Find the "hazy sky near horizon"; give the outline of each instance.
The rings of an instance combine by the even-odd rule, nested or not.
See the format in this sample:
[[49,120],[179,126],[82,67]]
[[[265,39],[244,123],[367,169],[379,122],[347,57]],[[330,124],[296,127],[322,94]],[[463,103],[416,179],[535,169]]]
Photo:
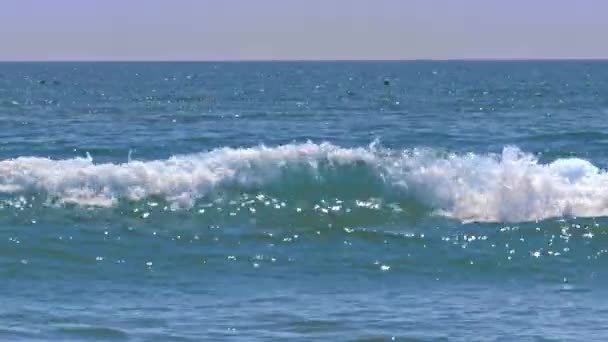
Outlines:
[[310,0],[0,0],[0,60],[194,60],[305,59],[427,59],[508,58],[608,58],[608,19],[608,0]]

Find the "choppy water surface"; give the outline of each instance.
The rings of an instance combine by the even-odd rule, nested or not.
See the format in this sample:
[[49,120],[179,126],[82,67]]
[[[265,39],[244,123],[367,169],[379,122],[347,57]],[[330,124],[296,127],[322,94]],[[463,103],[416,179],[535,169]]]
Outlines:
[[608,314],[605,289],[608,241],[608,64],[604,62],[330,62],[324,63],[109,63],[0,64],[0,288],[3,298],[0,308],[0,337],[4,340],[392,340],[604,340],[608,335],[604,322]]

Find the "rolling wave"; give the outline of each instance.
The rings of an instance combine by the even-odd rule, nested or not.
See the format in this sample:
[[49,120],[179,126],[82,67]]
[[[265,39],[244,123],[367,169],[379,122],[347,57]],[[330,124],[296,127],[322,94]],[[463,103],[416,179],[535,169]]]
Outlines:
[[111,207],[121,200],[137,201],[150,197],[159,197],[182,208],[192,207],[200,198],[231,189],[242,191],[278,188],[294,197],[315,194],[321,196],[328,189],[354,197],[359,193],[373,191],[411,198],[440,214],[463,221],[492,222],[511,222],[540,220],[553,217],[572,216],[591,217],[608,215],[608,174],[588,161],[575,158],[559,159],[547,164],[540,163],[535,156],[513,147],[506,147],[501,154],[450,154],[428,149],[394,150],[383,148],[373,144],[368,147],[344,148],[328,143],[317,144],[309,142],[271,147],[262,146],[249,148],[221,148],[199,154],[177,155],[165,160],[135,161],[119,164],[108,163],[96,164],[91,157],[57,160],[35,157],[22,157],[0,161],[0,193],[9,194],[37,193],[60,202],[88,206]]

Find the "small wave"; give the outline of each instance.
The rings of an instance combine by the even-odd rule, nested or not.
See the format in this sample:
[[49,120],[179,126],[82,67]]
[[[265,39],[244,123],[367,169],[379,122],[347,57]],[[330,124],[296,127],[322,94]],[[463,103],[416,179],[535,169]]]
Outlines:
[[[243,191],[268,187],[289,187],[291,183],[284,180],[297,179],[307,185],[329,180],[338,183],[343,178],[351,177],[349,184],[364,189],[381,184],[383,188],[377,191],[390,191],[415,200],[441,214],[463,221],[492,222],[534,221],[552,217],[571,216],[591,217],[608,215],[608,174],[588,161],[575,158],[558,159],[548,164],[541,164],[537,158],[514,147],[506,147],[501,154],[448,154],[428,149],[394,150],[381,148],[373,144],[368,147],[346,148],[327,143],[317,143],[291,144],[274,147],[222,148],[203,153],[174,156],[166,160],[144,161],[131,161],[121,164],[106,163],[96,164],[91,157],[60,160],[34,157],[23,157],[0,161],[0,193],[13,194],[36,192],[64,203],[111,207],[122,199],[138,201],[148,197],[160,197],[183,208],[191,207],[199,199],[216,192],[235,187]],[[356,178],[359,173],[348,171],[355,168],[363,168],[369,177]],[[356,194],[357,190],[341,184],[345,191]]]

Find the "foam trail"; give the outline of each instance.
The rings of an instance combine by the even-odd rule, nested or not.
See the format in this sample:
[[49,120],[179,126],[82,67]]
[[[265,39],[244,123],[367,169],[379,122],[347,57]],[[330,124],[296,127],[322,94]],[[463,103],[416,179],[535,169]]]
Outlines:
[[122,164],[95,164],[91,158],[80,158],[60,160],[32,157],[23,157],[0,161],[0,193],[12,193],[39,192],[63,202],[83,205],[112,206],[120,199],[140,200],[150,196],[160,196],[183,207],[192,206],[196,200],[226,186],[237,186],[245,189],[273,184],[294,169],[306,171],[313,179],[320,172],[319,165],[328,165],[330,172],[340,172],[338,166],[364,165],[391,189],[398,193],[403,193],[446,215],[462,221],[498,222],[511,221],[530,221],[569,215],[578,216],[608,216],[608,174],[585,160],[573,158],[559,159],[549,164],[540,164],[536,158],[515,148],[505,148],[501,155],[452,154],[440,156],[436,151],[420,149],[397,151],[372,146],[365,148],[344,148],[327,143],[320,144],[306,143],[271,147],[239,148],[222,148],[204,153],[176,156],[166,160],[146,161],[132,161]]
[[363,149],[344,149],[328,144],[308,144],[288,145],[272,148],[263,147],[238,149],[222,148],[206,153],[177,156],[164,160],[142,162],[134,161],[122,164],[94,164],[91,157],[62,160],[54,160],[32,157],[22,157],[11,160],[0,161],[0,192],[15,193],[30,191],[44,192],[65,202],[87,205],[111,206],[120,198],[139,200],[149,196],[161,196],[182,206],[190,206],[198,198],[223,185],[234,184],[245,187],[261,185],[271,182],[278,177],[285,166],[298,166],[308,168],[314,171],[319,162],[343,164],[361,161],[372,164],[375,157],[370,151]]

